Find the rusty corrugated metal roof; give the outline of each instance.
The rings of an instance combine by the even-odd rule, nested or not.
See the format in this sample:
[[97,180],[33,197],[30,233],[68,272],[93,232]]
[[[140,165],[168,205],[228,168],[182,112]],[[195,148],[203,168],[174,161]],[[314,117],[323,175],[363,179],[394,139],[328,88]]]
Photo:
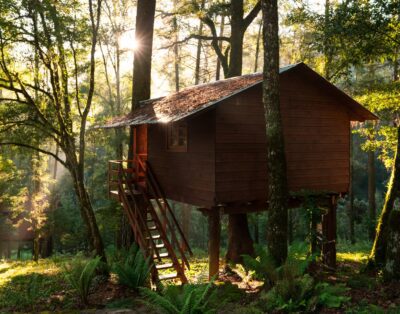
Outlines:
[[[141,107],[130,113],[124,116],[116,117],[112,119],[105,125],[100,128],[116,128],[131,125],[162,123],[175,122],[215,105],[223,100],[262,82],[263,78],[263,73],[255,73],[199,85],[186,88],[180,91],[167,96],[148,100],[141,102]],[[303,63],[300,63],[280,68],[280,74],[295,68],[310,70],[315,75],[320,77],[321,81],[332,86],[335,91],[341,93],[343,97],[347,97],[346,101],[350,103],[349,107],[361,114],[361,120],[375,119],[372,114],[351,98],[321,77]]]

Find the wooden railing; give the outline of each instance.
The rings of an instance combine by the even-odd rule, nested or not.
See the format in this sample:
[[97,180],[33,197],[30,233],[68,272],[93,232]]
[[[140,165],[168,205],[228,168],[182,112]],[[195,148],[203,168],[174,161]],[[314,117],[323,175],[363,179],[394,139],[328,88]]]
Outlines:
[[[179,244],[179,238],[187,249],[189,254],[192,255],[192,251],[182,230],[149,163],[147,161],[147,155],[136,155],[134,160],[115,160],[109,161],[109,170],[108,177],[109,195],[112,197],[117,197],[124,207],[135,236],[146,256],[151,256],[161,261],[159,251],[147,224],[147,214],[150,214],[168,252],[174,264],[179,264],[174,248],[178,250],[182,265],[175,267],[182,280],[187,281],[184,272],[185,265],[189,270],[190,266],[183,247]],[[137,194],[143,196],[145,207],[143,210],[143,204],[139,204]],[[130,209],[132,202],[134,208]]]

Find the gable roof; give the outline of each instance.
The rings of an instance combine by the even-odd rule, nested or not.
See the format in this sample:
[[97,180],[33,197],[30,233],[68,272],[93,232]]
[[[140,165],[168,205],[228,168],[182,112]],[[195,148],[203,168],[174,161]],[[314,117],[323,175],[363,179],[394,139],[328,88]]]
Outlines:
[[[212,107],[219,103],[223,100],[242,92],[254,86],[262,83],[263,79],[263,73],[255,73],[199,85],[186,88],[181,91],[163,97],[147,100],[140,103],[141,107],[130,113],[124,116],[112,118],[103,128],[116,128],[131,125],[151,124],[162,123],[175,122],[204,110]],[[280,76],[288,72],[299,71],[310,79],[328,88],[333,97],[340,99],[342,103],[348,107],[352,121],[374,120],[378,118],[345,93],[326,80],[303,63],[300,63],[280,68]]]

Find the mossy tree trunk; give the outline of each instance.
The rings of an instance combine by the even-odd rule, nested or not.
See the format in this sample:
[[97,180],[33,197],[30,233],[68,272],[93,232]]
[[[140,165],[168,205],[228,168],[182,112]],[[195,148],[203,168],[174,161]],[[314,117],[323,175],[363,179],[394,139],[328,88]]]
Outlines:
[[385,265],[383,269],[384,279],[388,281],[392,280],[396,280],[400,279],[400,223],[400,211],[394,209],[390,214],[388,222],[388,231],[386,252],[386,256]]
[[266,131],[268,147],[267,152],[268,190],[268,199],[269,203],[268,210],[267,239],[267,243],[269,251],[275,261],[278,265],[282,264],[286,259],[287,255],[288,217],[288,192],[286,172],[286,162],[284,146],[283,130],[280,110],[279,91],[279,42],[278,9],[277,0],[262,0],[263,24],[264,68],[263,97],[264,108],[266,124]]
[[380,267],[384,265],[386,260],[386,250],[388,239],[388,228],[389,218],[394,206],[395,201],[398,195],[399,190],[400,186],[400,127],[397,127],[397,144],[392,171],[386,194],[385,201],[378,223],[376,231],[376,234],[372,250],[370,256],[370,263],[374,264],[376,267]]

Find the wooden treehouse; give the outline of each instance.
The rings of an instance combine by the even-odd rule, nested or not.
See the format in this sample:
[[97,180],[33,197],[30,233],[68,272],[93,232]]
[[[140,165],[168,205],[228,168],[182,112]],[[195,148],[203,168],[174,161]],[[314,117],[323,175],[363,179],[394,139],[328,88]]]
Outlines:
[[[187,242],[168,204],[167,199],[194,205],[209,215],[209,251],[210,275],[217,274],[219,266],[220,229],[220,215],[268,210],[267,187],[267,150],[265,122],[262,100],[262,74],[252,74],[191,87],[165,97],[143,101],[140,108],[126,116],[114,119],[105,127],[112,128],[130,126],[134,127],[134,161],[110,161],[110,194],[115,196],[123,205],[142,250],[154,260],[156,270],[175,268],[175,273],[162,278],[179,277],[183,283],[187,281],[184,270],[189,264],[178,238]],[[336,201],[339,196],[348,193],[350,180],[350,121],[376,120],[377,117],[304,64],[300,63],[280,69],[280,97],[287,164],[288,183],[291,192],[306,190],[324,196],[319,198],[320,205],[328,209],[322,220],[323,241],[322,248],[324,259],[328,265],[334,266],[336,261]],[[301,199],[293,197],[291,203],[298,206]]]

